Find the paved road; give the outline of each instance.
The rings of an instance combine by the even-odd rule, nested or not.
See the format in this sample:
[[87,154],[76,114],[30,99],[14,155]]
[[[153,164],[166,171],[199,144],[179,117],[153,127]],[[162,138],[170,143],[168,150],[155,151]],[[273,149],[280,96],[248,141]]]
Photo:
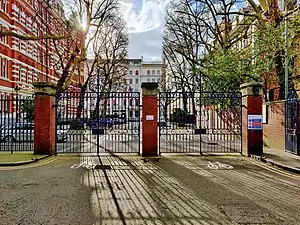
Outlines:
[[[27,166],[23,169],[0,171],[0,206],[1,224],[7,225],[24,224],[107,224],[111,225],[116,224],[163,224],[167,225],[174,224],[182,225],[189,224],[215,225],[220,224],[232,225],[237,224],[255,224],[298,225],[300,220],[300,177],[281,171],[261,166],[247,158],[241,157],[218,157],[164,156],[157,162],[144,162],[137,156],[102,156],[100,161],[98,157],[86,156],[79,157],[61,156],[49,164],[33,167]],[[104,169],[89,169],[83,168],[75,169],[80,163],[92,166],[101,164],[111,167]]]

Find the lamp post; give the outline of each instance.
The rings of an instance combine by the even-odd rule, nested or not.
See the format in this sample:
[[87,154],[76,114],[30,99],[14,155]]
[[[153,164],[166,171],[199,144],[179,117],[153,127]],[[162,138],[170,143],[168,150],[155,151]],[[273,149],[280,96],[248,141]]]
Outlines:
[[20,88],[17,86],[19,85],[17,85],[14,90],[15,90],[16,94],[16,121],[18,124],[19,120],[19,112],[18,114],[19,110],[19,94]]

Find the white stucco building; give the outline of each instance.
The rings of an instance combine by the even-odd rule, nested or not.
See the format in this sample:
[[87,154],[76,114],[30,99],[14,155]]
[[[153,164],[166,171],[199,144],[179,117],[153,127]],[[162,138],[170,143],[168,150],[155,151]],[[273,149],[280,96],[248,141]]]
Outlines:
[[162,61],[143,61],[143,59],[129,59],[129,65],[128,74],[125,76],[126,82],[130,87],[132,91],[137,92],[141,92],[141,85],[143,82],[147,82],[160,83],[161,81],[161,77],[163,68],[163,64]]

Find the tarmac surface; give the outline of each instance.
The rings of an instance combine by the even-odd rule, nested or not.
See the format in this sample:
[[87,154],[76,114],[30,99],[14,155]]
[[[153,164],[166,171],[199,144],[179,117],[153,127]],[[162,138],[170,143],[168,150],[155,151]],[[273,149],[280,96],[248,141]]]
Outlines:
[[59,156],[21,167],[0,168],[0,210],[1,224],[87,224],[154,224],[202,225],[229,224],[276,224],[281,225],[300,224],[300,176],[268,166],[245,157],[231,156],[208,156],[204,157],[181,155],[164,155],[157,159],[143,160],[140,156],[128,155],[104,155],[100,157],[87,155],[77,156]]

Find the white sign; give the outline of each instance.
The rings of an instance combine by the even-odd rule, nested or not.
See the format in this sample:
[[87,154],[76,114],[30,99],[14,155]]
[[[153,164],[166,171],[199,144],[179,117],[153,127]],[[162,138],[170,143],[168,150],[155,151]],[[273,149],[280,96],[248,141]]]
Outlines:
[[262,130],[262,115],[248,115],[248,129],[251,130]]
[[146,120],[149,121],[153,121],[154,120],[154,116],[152,115],[146,115]]
[[267,122],[267,116],[268,116],[267,112],[268,108],[267,109],[268,106],[267,105],[263,105],[262,110],[262,115],[263,113],[262,118],[263,125],[264,124],[268,123]]

